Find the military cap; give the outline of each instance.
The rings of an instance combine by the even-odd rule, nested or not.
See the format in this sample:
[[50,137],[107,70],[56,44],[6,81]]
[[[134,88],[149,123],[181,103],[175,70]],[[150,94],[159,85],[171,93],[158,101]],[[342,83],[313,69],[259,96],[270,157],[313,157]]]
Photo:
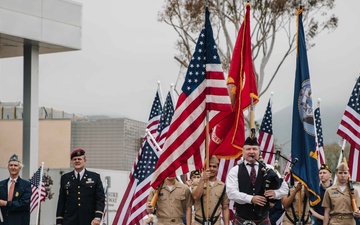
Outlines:
[[190,178],[196,175],[201,175],[200,172],[200,170],[193,170],[195,171],[191,171],[190,176]]
[[256,137],[247,137],[247,138],[244,143],[244,145],[249,145],[254,146],[252,145],[260,146],[258,142]]
[[74,150],[71,154],[71,159],[73,159],[75,157],[85,155],[85,151],[84,150],[79,148],[79,149]]
[[349,171],[349,166],[348,168],[347,164],[343,163],[341,163],[337,166],[336,171],[340,170],[341,171]]
[[321,170],[325,170],[323,169],[330,171],[328,172],[332,173],[328,165],[324,164],[321,164],[320,169],[319,167],[319,172]]
[[10,158],[8,162],[14,161],[19,162],[20,162],[19,158],[17,154],[13,154]]
[[213,163],[214,164],[219,164],[219,161],[217,157],[216,156],[212,156],[209,161],[209,164]]

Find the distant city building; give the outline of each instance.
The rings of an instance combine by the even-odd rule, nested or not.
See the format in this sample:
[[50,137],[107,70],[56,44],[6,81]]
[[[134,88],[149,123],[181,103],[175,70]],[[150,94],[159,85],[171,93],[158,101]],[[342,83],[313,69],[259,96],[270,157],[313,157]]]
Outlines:
[[[86,151],[87,159],[87,167],[103,169],[130,171],[133,166],[145,134],[146,123],[124,118],[100,118],[88,117],[76,114],[72,114],[51,108],[39,107],[39,162],[45,161],[45,168],[66,168],[70,167],[70,152],[77,148],[82,148]],[[0,102],[0,143],[1,141],[0,149],[3,155],[10,155],[14,153],[18,154],[22,159],[22,120],[23,110],[21,102]],[[7,156],[0,158],[1,166],[5,166],[7,162]]]
[[145,133],[146,123],[124,118],[113,118],[109,119],[91,119],[73,120],[71,130],[71,149],[81,148],[85,149],[88,160],[87,163],[87,167],[96,168],[118,170],[130,171],[133,166],[142,142]]

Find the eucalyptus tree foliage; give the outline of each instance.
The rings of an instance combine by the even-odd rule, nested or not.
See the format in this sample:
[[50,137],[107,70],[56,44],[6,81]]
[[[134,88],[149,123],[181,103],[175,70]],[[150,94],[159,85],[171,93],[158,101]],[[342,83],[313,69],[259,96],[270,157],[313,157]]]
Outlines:
[[[204,23],[204,15],[205,5],[208,4],[211,15],[212,26],[225,72],[229,69],[231,57],[237,34],[242,22],[246,7],[247,1],[222,0],[176,0],[165,0],[163,8],[159,13],[158,17],[159,21],[164,22],[173,27],[179,38],[177,39],[175,44],[178,51],[174,58],[178,61],[182,69],[186,69],[192,55],[196,43],[197,37]],[[296,44],[296,13],[299,6],[300,2],[287,0],[253,0],[249,2],[251,6],[251,29],[253,57],[254,62],[259,94],[260,96],[268,90],[268,88],[278,73],[286,58],[295,50]],[[303,10],[303,20],[308,48],[314,47],[315,39],[322,31],[330,31],[336,29],[338,24],[338,18],[331,12],[334,7],[335,0],[310,0],[302,2]],[[265,76],[267,76],[268,83],[263,84]],[[269,70],[270,63],[276,69]],[[273,58],[275,50],[277,55]]]

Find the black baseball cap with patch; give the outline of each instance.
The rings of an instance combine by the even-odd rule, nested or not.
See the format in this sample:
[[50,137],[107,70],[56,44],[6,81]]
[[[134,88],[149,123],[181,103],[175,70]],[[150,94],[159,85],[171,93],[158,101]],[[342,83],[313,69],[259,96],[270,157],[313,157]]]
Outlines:
[[330,171],[328,172],[332,173],[329,167],[330,166],[328,166],[325,164],[321,164],[320,169],[319,167],[319,172],[321,170],[325,170],[323,169]]
[[200,172],[200,170],[195,170],[190,173],[190,178],[193,176],[197,175],[201,175]]

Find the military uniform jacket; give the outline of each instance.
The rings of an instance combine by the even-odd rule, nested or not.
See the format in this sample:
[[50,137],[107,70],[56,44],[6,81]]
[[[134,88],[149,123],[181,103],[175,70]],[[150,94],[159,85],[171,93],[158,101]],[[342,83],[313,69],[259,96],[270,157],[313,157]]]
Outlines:
[[[345,225],[355,224],[355,222],[353,218],[351,202],[350,197],[350,191],[348,186],[347,185],[343,192],[342,192],[337,183],[334,185],[326,189],[322,205],[325,208],[330,208],[330,223],[328,224],[335,224],[336,220],[340,217],[344,217],[341,222]],[[357,205],[360,205],[360,201],[359,196],[357,189],[355,189],[355,201]],[[349,219],[351,221],[345,221],[345,219]]]
[[[209,184],[209,196],[210,194],[208,205],[209,214],[211,217],[211,215],[214,211],[215,207],[220,199],[222,194],[225,187],[224,183],[217,179],[211,187]],[[226,193],[224,193],[219,206],[216,210],[215,214],[214,215],[219,217],[214,225],[220,225],[221,223],[220,212],[221,214],[221,206],[224,206],[229,205],[229,200]],[[202,212],[201,202],[201,198],[197,200],[194,200],[195,210],[195,217],[200,219],[202,221],[204,220]],[[206,201],[206,183],[204,183],[204,188],[202,198],[204,209],[204,213],[206,210],[205,211]],[[198,186],[194,185],[193,189],[194,189]],[[199,224],[201,223],[195,222],[195,224]]]
[[[303,217],[304,219],[303,224],[306,225],[310,225],[311,221],[309,211],[310,209],[309,200],[305,192],[305,187],[303,187],[301,191],[301,201],[300,205],[301,209],[301,215],[299,215],[299,193],[296,193],[293,201],[291,205],[286,208],[286,214],[283,219],[283,225],[290,225],[295,224],[295,223],[298,219]],[[290,195],[291,193],[296,191],[296,189],[293,185],[293,187],[290,187],[289,194]],[[294,217],[295,214],[295,219]]]
[[[2,225],[29,225],[30,221],[30,200],[32,191],[30,182],[22,179],[19,176],[16,182],[14,189],[14,193],[12,201],[9,201],[6,206],[1,207],[1,211],[5,222],[0,223]],[[0,199],[7,201],[8,197],[8,184],[9,178],[0,182]]]
[[105,202],[105,198],[103,186],[99,174],[86,170],[80,182],[77,180],[74,174],[74,171],[62,175],[60,185],[59,197],[56,216],[57,216],[57,224],[68,225],[87,225],[91,224],[91,221],[96,217],[101,219],[103,213]]
[[[185,185],[180,183],[177,180],[170,191],[164,184],[161,190],[156,204],[156,214],[159,220],[165,218],[170,219],[181,220],[181,219],[185,212],[187,207],[191,207],[193,203],[189,187]],[[148,202],[150,202],[154,196],[155,190],[153,189],[150,193],[148,197]],[[159,221],[158,224],[162,224]]]

